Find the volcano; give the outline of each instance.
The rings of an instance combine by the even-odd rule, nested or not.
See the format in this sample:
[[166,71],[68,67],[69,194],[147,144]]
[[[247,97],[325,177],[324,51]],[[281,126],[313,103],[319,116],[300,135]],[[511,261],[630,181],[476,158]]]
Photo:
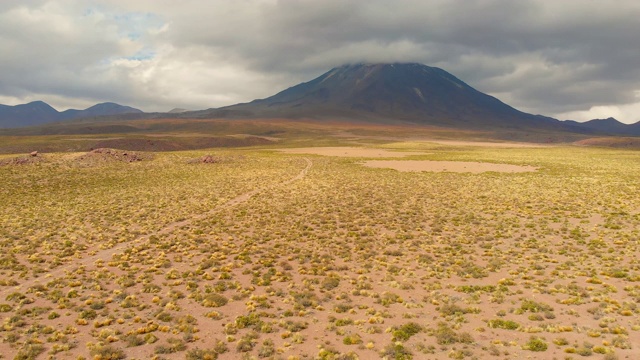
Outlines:
[[354,64],[337,67],[310,81],[289,88],[265,99],[204,111],[200,115],[219,117],[323,118],[356,119],[367,121],[399,121],[448,127],[476,129],[498,128],[510,128],[519,129],[533,127],[549,130],[582,131],[579,125],[564,123],[551,118],[522,112],[502,102],[496,98],[478,91],[453,75],[439,68],[413,63],[394,63],[390,64]]

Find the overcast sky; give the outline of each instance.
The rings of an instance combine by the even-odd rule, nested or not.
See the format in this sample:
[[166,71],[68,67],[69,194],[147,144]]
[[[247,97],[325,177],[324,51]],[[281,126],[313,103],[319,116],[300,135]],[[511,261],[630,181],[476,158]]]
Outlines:
[[490,94],[523,111],[566,119],[584,120],[612,116],[628,124],[640,120],[640,0],[558,0],[311,0],[305,1],[243,0],[0,0],[0,104],[13,105],[42,99],[59,110],[87,107],[100,102],[111,101],[149,111],[167,111],[175,107],[201,109],[223,106],[269,96],[283,89],[314,78],[336,66],[357,62],[417,62],[442,68],[479,90]]

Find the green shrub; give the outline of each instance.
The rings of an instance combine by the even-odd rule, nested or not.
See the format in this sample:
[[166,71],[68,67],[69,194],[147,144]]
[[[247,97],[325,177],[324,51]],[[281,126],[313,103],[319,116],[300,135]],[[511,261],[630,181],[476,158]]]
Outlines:
[[243,329],[252,326],[256,327],[259,329],[263,322],[258,315],[259,314],[253,313],[248,314],[250,315],[241,315],[235,318],[235,324],[237,329]]
[[51,312],[48,316],[48,319],[51,320],[55,319],[61,316],[56,312],[55,311]]
[[213,293],[211,293],[206,295],[202,301],[202,305],[206,307],[220,307],[225,305],[228,303],[228,299],[225,297],[219,294]]
[[343,338],[343,344],[348,345],[355,345],[360,344],[363,342],[360,336],[361,335],[356,334],[354,335],[347,335],[347,336]]
[[90,309],[88,310],[84,310],[80,312],[79,317],[80,319],[93,320],[97,318],[97,312],[94,310]]
[[510,320],[497,319],[493,319],[488,321],[488,326],[491,328],[497,328],[510,330],[514,330],[519,328],[521,326],[517,322]]
[[248,352],[252,350],[254,348],[255,344],[254,340],[250,338],[243,338],[238,341],[238,342],[236,346],[236,350],[239,352]]
[[37,358],[39,354],[41,354],[46,349],[40,344],[27,344],[21,349],[20,349],[14,358],[16,360],[32,360]]
[[184,340],[176,338],[168,338],[167,341],[168,345],[160,345],[155,348],[155,354],[166,354],[178,352],[186,349],[186,345]]
[[405,348],[402,344],[398,343],[387,345],[384,349],[381,354],[382,358],[392,360],[412,360],[413,356],[411,352]]
[[413,322],[410,322],[392,330],[392,341],[406,341],[412,336],[422,331],[422,327],[418,324]]
[[468,333],[457,333],[452,329],[445,323],[439,323],[438,328],[434,331],[432,335],[436,337],[437,344],[444,345],[459,343],[473,343],[473,337]]
[[186,353],[185,360],[213,360],[217,359],[218,355],[226,352],[227,350],[226,344],[223,342],[218,340],[214,342],[217,344],[213,348],[207,349],[201,349],[197,348],[190,350]]
[[326,290],[331,290],[338,287],[340,283],[340,281],[339,277],[335,276],[328,276],[323,279],[321,283],[321,287]]
[[549,312],[553,311],[553,308],[549,305],[542,303],[536,302],[532,300],[528,299],[524,299],[522,303],[520,309],[525,312],[528,311],[533,313],[542,312]]
[[261,358],[267,358],[273,356],[276,352],[273,341],[270,339],[266,339],[258,351],[258,357]]
[[335,325],[340,327],[343,326],[351,325],[355,322],[352,319],[348,318],[344,318],[342,319],[338,319],[335,321]]
[[170,313],[163,311],[156,315],[156,318],[161,321],[166,322],[172,321],[173,317]]
[[115,348],[109,345],[104,346],[98,346],[93,348],[90,352],[94,359],[95,360],[117,360],[124,359],[126,356],[122,349]]
[[354,307],[348,304],[339,304],[334,307],[334,311],[337,313],[345,313],[347,312],[353,308]]
[[548,347],[547,343],[542,339],[537,337],[531,337],[527,343],[522,347],[525,350],[533,351],[535,352],[539,352],[546,351]]
[[134,347],[142,345],[146,343],[145,339],[142,337],[138,335],[134,334],[126,335],[123,339],[127,345],[127,347]]
[[560,337],[559,338],[555,338],[553,341],[553,343],[559,346],[569,345],[569,341],[566,338]]

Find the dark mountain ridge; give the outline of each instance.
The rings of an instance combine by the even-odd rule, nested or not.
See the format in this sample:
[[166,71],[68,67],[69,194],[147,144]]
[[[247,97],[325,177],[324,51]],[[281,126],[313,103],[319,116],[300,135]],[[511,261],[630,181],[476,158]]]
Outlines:
[[186,114],[201,117],[274,117],[297,118],[326,118],[331,117],[385,121],[400,120],[414,123],[458,128],[479,129],[535,129],[584,133],[598,132],[598,128],[584,127],[576,122],[563,122],[549,117],[529,114],[518,110],[489,95],[480,92],[444,70],[415,63],[369,64],[360,63],[337,67],[310,81],[291,87],[268,98],[255,100],[251,102]]
[[595,119],[580,123],[568,119],[566,122],[582,128],[593,130],[600,133],[615,135],[640,136],[640,121],[633,124],[624,124],[614,118],[610,117],[606,119]]
[[12,128],[39,125],[54,122],[83,118],[127,114],[138,114],[143,113],[141,110],[109,102],[97,104],[84,110],[71,109],[59,112],[48,104],[42,101],[35,101],[30,103],[13,106],[4,105],[0,105],[0,128]]
[[84,110],[68,110],[60,113],[45,103],[37,102],[12,107],[0,105],[0,127],[20,127],[73,119],[86,124],[144,119],[268,119],[273,118],[335,120],[386,123],[401,122],[442,127],[485,131],[530,132],[553,132],[589,135],[615,135],[640,136],[640,122],[629,125],[621,123],[613,118],[592,120],[584,123],[573,121],[561,121],[550,117],[529,114],[518,110],[489,95],[480,92],[444,70],[415,63],[395,63],[373,64],[360,63],[337,67],[312,80],[293,86],[267,98],[224,107],[197,111],[172,110],[168,113],[144,113],[140,110],[111,103],[100,104]]

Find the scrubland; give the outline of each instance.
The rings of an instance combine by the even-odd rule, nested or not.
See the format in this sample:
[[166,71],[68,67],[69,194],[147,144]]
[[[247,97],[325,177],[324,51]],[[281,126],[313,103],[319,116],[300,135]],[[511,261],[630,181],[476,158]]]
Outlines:
[[[535,167],[537,171],[518,173],[405,172],[363,166],[367,157],[343,157],[274,151],[273,147],[154,153],[152,158],[132,163],[115,161],[78,161],[80,154],[46,153],[42,162],[0,167],[0,308],[2,319],[0,351],[6,358],[29,359],[416,359],[467,359],[558,358],[634,359],[640,350],[640,152],[560,146],[534,148],[482,147],[459,143],[376,141],[368,147],[409,153],[406,160],[481,162]],[[213,152],[221,161],[207,165],[188,161]]]

